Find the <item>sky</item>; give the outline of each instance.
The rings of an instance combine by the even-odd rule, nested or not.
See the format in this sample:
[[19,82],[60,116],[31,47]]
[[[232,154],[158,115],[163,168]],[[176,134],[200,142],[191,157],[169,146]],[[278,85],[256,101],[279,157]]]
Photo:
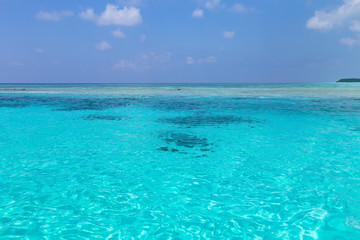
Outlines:
[[308,82],[333,82],[346,77],[360,77],[360,0],[189,0],[40,0],[0,0],[0,83],[233,83]]

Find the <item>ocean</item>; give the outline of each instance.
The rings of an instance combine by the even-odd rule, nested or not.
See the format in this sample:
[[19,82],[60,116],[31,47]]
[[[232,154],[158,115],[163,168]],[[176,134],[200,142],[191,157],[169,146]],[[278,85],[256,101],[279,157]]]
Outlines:
[[0,84],[0,239],[262,239],[360,239],[360,83],[319,83],[315,84]]

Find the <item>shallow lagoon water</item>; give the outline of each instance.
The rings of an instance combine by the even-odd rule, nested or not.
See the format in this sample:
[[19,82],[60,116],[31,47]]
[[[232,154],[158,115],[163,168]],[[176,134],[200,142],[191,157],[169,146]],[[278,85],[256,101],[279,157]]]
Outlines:
[[[0,85],[0,215],[0,238],[59,239],[293,239],[360,239],[360,84],[348,84],[180,85],[116,85]],[[23,87],[26,91],[14,91]]]

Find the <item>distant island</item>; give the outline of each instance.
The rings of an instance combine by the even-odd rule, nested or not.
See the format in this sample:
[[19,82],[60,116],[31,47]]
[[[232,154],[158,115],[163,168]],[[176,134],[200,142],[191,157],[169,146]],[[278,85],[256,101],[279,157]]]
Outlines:
[[344,79],[341,79],[336,82],[360,82],[360,78],[348,78]]

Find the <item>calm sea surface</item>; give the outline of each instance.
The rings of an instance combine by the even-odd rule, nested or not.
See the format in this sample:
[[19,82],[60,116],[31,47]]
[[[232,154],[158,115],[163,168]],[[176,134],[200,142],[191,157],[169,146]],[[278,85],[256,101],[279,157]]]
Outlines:
[[262,239],[360,239],[360,84],[348,83],[325,83],[321,84],[212,84],[208,85],[156,84],[126,84],[14,85],[0,84],[0,239]]

